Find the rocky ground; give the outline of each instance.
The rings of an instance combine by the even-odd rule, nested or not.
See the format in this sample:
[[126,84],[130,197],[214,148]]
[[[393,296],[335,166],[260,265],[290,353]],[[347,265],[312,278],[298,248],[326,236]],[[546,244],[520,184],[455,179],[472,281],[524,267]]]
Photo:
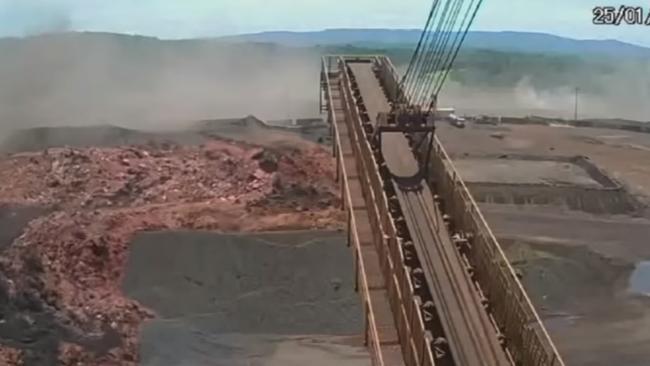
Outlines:
[[11,208],[29,206],[46,208],[47,213],[30,222],[24,231],[1,255],[0,308],[3,318],[0,324],[0,363],[4,365],[41,364],[80,365],[134,365],[138,363],[137,336],[141,322],[156,315],[122,294],[120,288],[130,240],[136,232],[169,229],[192,229],[228,232],[252,232],[297,229],[339,229],[343,222],[334,182],[332,160],[328,150],[318,145],[301,143],[299,148],[286,146],[272,148],[215,138],[199,146],[183,146],[167,143],[120,147],[75,149],[59,148],[10,155],[0,158],[0,207],[9,212]]

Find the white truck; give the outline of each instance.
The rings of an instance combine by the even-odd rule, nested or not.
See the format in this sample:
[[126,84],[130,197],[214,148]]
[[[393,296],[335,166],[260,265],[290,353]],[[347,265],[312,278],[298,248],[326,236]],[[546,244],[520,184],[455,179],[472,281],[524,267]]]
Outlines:
[[466,124],[466,119],[455,114],[455,108],[437,108],[436,111],[436,119],[438,120],[445,121],[449,123],[453,126],[459,128],[464,128]]

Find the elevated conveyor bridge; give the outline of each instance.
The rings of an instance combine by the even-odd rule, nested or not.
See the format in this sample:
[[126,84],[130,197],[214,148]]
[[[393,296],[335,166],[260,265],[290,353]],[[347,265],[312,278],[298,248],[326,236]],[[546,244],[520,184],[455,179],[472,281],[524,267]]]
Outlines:
[[365,305],[366,341],[375,365],[433,366],[440,365],[494,366],[499,365],[564,366],[562,360],[510,264],[440,142],[424,120],[422,128],[381,128],[392,125],[384,117],[407,98],[390,59],[380,56],[327,56],[321,61],[322,111],[327,113],[334,143],[333,148],[345,208],[348,218],[349,244],[355,255],[357,286]]

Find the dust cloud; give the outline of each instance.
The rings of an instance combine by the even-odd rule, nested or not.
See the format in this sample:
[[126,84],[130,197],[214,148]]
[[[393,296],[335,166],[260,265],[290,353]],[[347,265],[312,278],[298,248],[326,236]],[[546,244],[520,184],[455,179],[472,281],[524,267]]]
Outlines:
[[[545,89],[536,88],[525,75],[514,87],[470,87],[451,81],[446,84],[440,99],[441,106],[454,106],[461,114],[474,115],[483,114],[495,116],[505,116],[520,117],[533,115],[553,118],[574,119],[576,100],[576,92],[573,86],[561,86]],[[603,85],[602,90],[597,92],[590,90],[578,89],[578,119],[595,119],[604,118],[625,119],[641,121],[650,121],[650,106],[647,102],[650,98],[650,65],[647,73],[627,72],[623,70],[611,75],[594,75],[597,84]]]
[[287,49],[279,46],[247,44],[231,45],[211,40],[163,41],[152,38],[107,34],[61,33],[18,39],[0,39],[0,136],[8,134],[12,129],[40,126],[74,126],[107,124],[146,129],[159,129],[203,119],[243,117],[252,114],[264,119],[307,117],[318,115],[318,96],[320,60],[319,55],[306,49]]
[[[93,33],[59,33],[18,39],[0,39],[0,137],[7,136],[12,129],[42,126],[79,126],[108,124],[143,129],[162,129],[202,119],[235,118],[252,114],[262,119],[278,119],[318,116],[320,52],[318,48],[295,48],[264,44],[229,44],[216,40],[165,41],[146,37]],[[528,77],[523,74],[514,87],[481,87],[462,85],[450,79],[441,95],[440,106],[454,106],[462,114],[482,114],[510,116],[531,115],[566,118],[573,118],[575,98],[573,86],[563,86],[542,90],[533,86]],[[645,121],[650,120],[650,80],[650,64],[621,65],[620,71],[611,74],[594,76],[601,88],[600,92],[580,91],[579,118],[625,118]]]
[[[459,113],[472,116],[479,115],[520,117],[529,116],[539,116],[552,118],[573,119],[575,107],[575,85],[564,85],[560,82],[558,86],[547,88],[536,87],[529,76],[524,74],[511,86],[502,87],[469,85],[448,79],[440,94],[439,107],[454,107]],[[580,88],[578,100],[578,118],[583,119],[599,119],[603,118],[626,119],[641,121],[650,121],[650,83],[650,60],[635,60],[619,63],[613,72],[606,74],[589,74],[589,88]],[[403,75],[406,70],[406,65],[397,65],[398,72]]]

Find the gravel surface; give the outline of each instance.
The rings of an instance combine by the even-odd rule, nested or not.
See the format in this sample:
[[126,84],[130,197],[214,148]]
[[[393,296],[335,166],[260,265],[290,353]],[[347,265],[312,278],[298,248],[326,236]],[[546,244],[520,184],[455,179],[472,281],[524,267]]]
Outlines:
[[138,235],[133,241],[123,286],[125,293],[156,313],[156,317],[146,322],[141,335],[140,352],[142,365],[301,365],[308,360],[312,365],[369,365],[369,356],[359,339],[363,331],[363,310],[354,287],[353,265],[345,235],[338,232],[319,231],[228,235],[185,231],[146,233]]

